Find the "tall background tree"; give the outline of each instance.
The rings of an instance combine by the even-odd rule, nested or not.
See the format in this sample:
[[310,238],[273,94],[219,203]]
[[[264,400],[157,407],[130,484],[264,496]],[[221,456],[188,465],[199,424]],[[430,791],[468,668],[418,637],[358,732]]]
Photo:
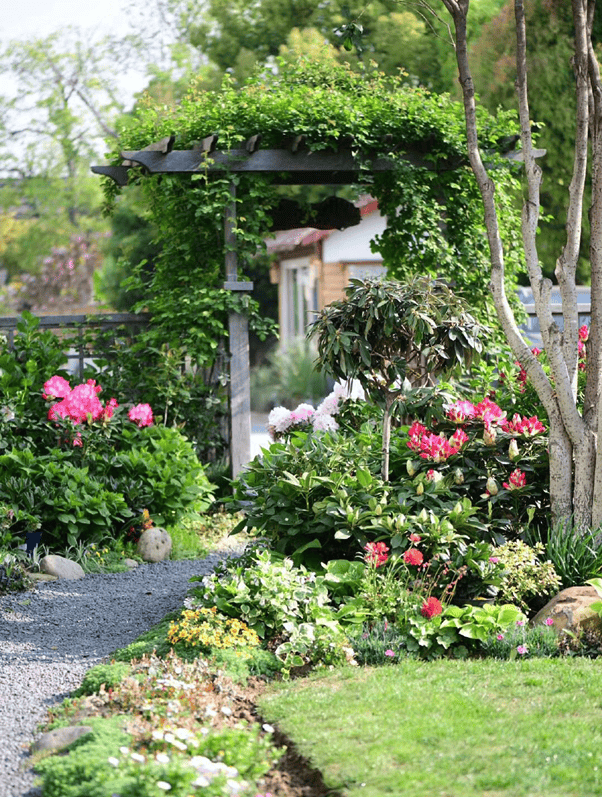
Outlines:
[[[565,198],[566,216],[566,239],[556,259],[555,276],[562,296],[563,312],[562,328],[554,320],[551,310],[552,280],[545,276],[539,259],[538,244],[541,198],[542,170],[537,162],[532,133],[532,112],[528,87],[528,41],[524,2],[514,1],[517,103],[521,128],[521,146],[525,167],[525,194],[522,229],[523,249],[549,367],[547,372],[519,331],[507,299],[505,280],[505,267],[508,248],[500,231],[500,210],[496,201],[496,174],[485,165],[477,128],[480,113],[472,71],[467,36],[470,17],[470,0],[441,0],[453,21],[458,73],[464,103],[469,160],[481,192],[489,245],[492,292],[499,320],[509,344],[530,378],[547,412],[550,423],[550,495],[553,514],[558,519],[573,519],[578,530],[600,526],[602,519],[602,451],[598,443],[601,431],[602,369],[602,254],[599,243],[602,232],[602,84],[596,52],[597,10],[595,0],[572,0],[573,48],[571,62],[574,70],[575,100],[574,132],[571,142],[573,157],[572,175]],[[583,337],[580,333],[576,291],[577,270],[583,236],[583,220],[588,213],[591,226],[589,253],[591,285],[591,322],[587,344],[587,376],[583,396],[579,395],[579,345]],[[591,203],[587,202],[586,188],[590,176]]]

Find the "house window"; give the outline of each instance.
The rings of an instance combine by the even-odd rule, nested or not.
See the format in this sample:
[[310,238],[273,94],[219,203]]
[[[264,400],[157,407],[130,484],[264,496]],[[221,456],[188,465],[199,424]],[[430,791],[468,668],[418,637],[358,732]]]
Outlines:
[[305,336],[308,326],[314,319],[318,308],[317,285],[315,269],[311,264],[309,257],[281,261],[281,270],[282,311],[281,320],[281,343],[285,344],[299,337]]

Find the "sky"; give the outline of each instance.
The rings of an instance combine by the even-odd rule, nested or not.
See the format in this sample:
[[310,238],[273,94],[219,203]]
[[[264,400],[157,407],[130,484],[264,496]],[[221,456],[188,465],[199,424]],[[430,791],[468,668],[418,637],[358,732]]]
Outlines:
[[19,0],[3,4],[3,11],[0,20],[0,37],[4,43],[9,39],[48,35],[65,25],[73,25],[83,28],[98,29],[99,32],[118,32],[119,28],[125,29],[124,14],[123,10],[128,0]]
[[[2,14],[0,18],[0,46],[13,39],[24,39],[36,37],[44,37],[64,27],[71,25],[101,35],[111,33],[125,35],[129,30],[128,18],[125,9],[132,4],[132,0],[12,0],[3,4]],[[129,74],[123,78],[123,83],[132,89],[131,94],[141,91],[148,81],[143,74]],[[5,77],[0,75],[0,92],[11,93]]]

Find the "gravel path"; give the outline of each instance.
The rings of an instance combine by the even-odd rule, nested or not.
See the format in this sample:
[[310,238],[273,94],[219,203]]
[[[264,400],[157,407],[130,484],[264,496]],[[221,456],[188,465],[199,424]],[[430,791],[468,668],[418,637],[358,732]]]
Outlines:
[[202,560],[186,561],[168,561],[155,564],[145,564],[127,573],[91,575],[77,581],[40,582],[34,590],[0,596],[0,797],[40,797],[41,791],[34,786],[35,774],[27,769],[29,746],[49,707],[61,701],[80,685],[86,671],[138,637],[170,612],[180,607],[191,585],[188,580],[193,576],[209,573],[224,554],[215,553]]

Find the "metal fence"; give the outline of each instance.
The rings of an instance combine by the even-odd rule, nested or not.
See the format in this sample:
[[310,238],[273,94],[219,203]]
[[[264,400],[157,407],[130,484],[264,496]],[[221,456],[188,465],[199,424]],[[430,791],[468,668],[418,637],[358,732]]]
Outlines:
[[[65,352],[68,364],[66,370],[82,380],[85,366],[91,362],[94,356],[85,339],[85,330],[92,328],[104,331],[112,329],[125,328],[132,337],[149,323],[150,314],[108,313],[106,314],[90,314],[39,316],[39,328],[43,330],[49,330],[60,336],[68,334],[69,347]],[[0,317],[0,334],[6,335],[9,350],[13,348],[18,323],[22,320],[21,316]]]

